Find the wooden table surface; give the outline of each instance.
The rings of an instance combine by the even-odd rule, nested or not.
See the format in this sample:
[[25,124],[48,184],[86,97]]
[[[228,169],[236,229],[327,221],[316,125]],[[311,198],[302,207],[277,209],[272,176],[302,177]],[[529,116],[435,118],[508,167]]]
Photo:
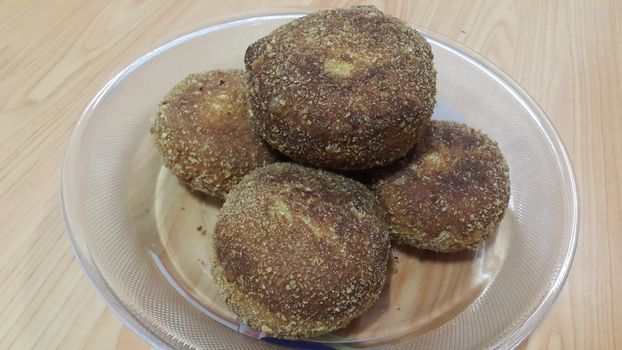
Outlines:
[[[66,236],[59,205],[60,166],[67,138],[85,105],[112,75],[136,58],[174,36],[220,17],[257,8],[299,5],[322,6],[347,6],[349,1],[139,1],[17,0],[0,2],[0,349],[148,349],[148,345],[121,323],[98,298],[75,261]],[[622,13],[622,2],[615,0],[589,1],[574,0],[422,1],[371,2],[386,12],[435,31],[479,52],[519,82],[536,100],[552,120],[566,146],[576,171],[581,201],[581,226],[577,253],[569,280],[547,318],[521,347],[528,349],[622,349],[622,202]]]

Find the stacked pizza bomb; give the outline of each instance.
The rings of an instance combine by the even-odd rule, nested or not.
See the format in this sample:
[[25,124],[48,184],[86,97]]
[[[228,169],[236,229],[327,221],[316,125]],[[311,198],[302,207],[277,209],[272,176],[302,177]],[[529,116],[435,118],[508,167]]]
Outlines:
[[245,70],[212,71],[191,75],[174,87],[164,99],[150,132],[167,168],[191,188],[225,199],[214,232],[213,278],[228,306],[243,322],[269,336],[293,339],[311,337],[344,327],[376,301],[385,282],[390,242],[446,253],[476,248],[497,229],[510,196],[508,167],[496,143],[481,132],[459,123],[431,120],[436,94],[436,76],[431,48],[424,37],[408,25],[369,6],[321,11],[289,22],[249,46],[244,57]]

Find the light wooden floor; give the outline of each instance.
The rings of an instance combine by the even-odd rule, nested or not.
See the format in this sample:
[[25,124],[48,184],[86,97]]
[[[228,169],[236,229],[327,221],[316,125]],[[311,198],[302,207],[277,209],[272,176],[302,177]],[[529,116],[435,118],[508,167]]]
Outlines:
[[[303,4],[318,6],[345,6],[348,1],[208,1],[16,1],[0,1],[0,349],[141,349],[149,348],[108,311],[87,282],[74,259],[63,226],[59,204],[59,169],[67,136],[82,110],[100,87],[117,71],[144,53],[174,36],[217,18],[253,8]],[[535,1],[422,1],[370,1],[385,11],[449,37],[477,51],[507,72],[531,94],[552,120],[567,147],[577,175],[581,202],[581,229],[577,254],[569,280],[552,311],[536,332],[522,346],[529,349],[610,349],[622,347],[622,51],[622,2],[614,0],[593,1],[567,0]]]

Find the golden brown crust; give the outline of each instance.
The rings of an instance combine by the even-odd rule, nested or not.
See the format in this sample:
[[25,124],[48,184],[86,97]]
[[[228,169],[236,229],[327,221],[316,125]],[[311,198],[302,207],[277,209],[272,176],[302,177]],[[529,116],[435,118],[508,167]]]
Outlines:
[[359,183],[338,175],[289,163],[277,163],[256,170],[247,176],[228,194],[215,228],[213,275],[227,304],[246,324],[271,336],[286,338],[298,338],[311,337],[343,327],[369,307],[377,300],[385,280],[389,247],[388,230],[384,217],[384,211],[372,192]]
[[336,170],[363,169],[386,164],[405,155],[417,140],[430,119],[435,103],[436,79],[431,48],[423,36],[394,17],[385,15],[373,6],[361,6],[348,9],[338,9],[322,11],[297,19],[280,27],[248,48],[245,58],[246,67],[249,72],[249,98],[254,126],[269,144],[298,162]]
[[183,182],[195,189],[221,198],[245,175],[254,169],[276,161],[276,155],[252,130],[246,98],[246,74],[240,70],[214,71],[190,75],[172,89],[163,100],[151,130],[157,148],[163,157],[164,165],[169,169]]
[[481,132],[459,123],[439,121],[432,121],[421,140],[407,156],[389,167],[375,171],[375,180],[372,187],[389,213],[392,239],[415,247],[442,252],[452,252],[467,249],[474,249],[494,231],[502,218],[510,197],[509,171],[503,156],[496,143]]

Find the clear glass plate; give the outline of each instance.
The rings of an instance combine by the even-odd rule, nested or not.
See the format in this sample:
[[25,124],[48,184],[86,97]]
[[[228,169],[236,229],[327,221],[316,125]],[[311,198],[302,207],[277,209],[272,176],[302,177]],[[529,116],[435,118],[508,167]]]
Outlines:
[[[96,289],[119,318],[157,348],[194,349],[261,349],[275,347],[273,339],[255,340],[263,335],[240,324],[220,300],[209,275],[211,230],[221,203],[188,190],[163,168],[148,131],[161,99],[174,84],[190,73],[211,69],[242,68],[245,49],[252,42],[303,13],[273,11],[269,14],[256,15],[209,26],[171,41],[134,62],[105,85],[84,112],[69,141],[62,170],[62,202],[67,230],[79,262]],[[516,346],[537,326],[560,292],[571,265],[577,239],[578,199],[570,163],[554,128],[530,97],[504,74],[472,52],[437,35],[421,29],[433,47],[438,75],[438,101],[433,118],[459,120],[482,130],[498,142],[507,159],[510,169],[512,194],[508,210],[496,235],[476,252],[448,255],[434,254],[396,247],[391,265],[391,277],[378,303],[344,330],[308,341],[313,348],[365,348],[387,345],[391,348],[461,349],[508,348]]]

